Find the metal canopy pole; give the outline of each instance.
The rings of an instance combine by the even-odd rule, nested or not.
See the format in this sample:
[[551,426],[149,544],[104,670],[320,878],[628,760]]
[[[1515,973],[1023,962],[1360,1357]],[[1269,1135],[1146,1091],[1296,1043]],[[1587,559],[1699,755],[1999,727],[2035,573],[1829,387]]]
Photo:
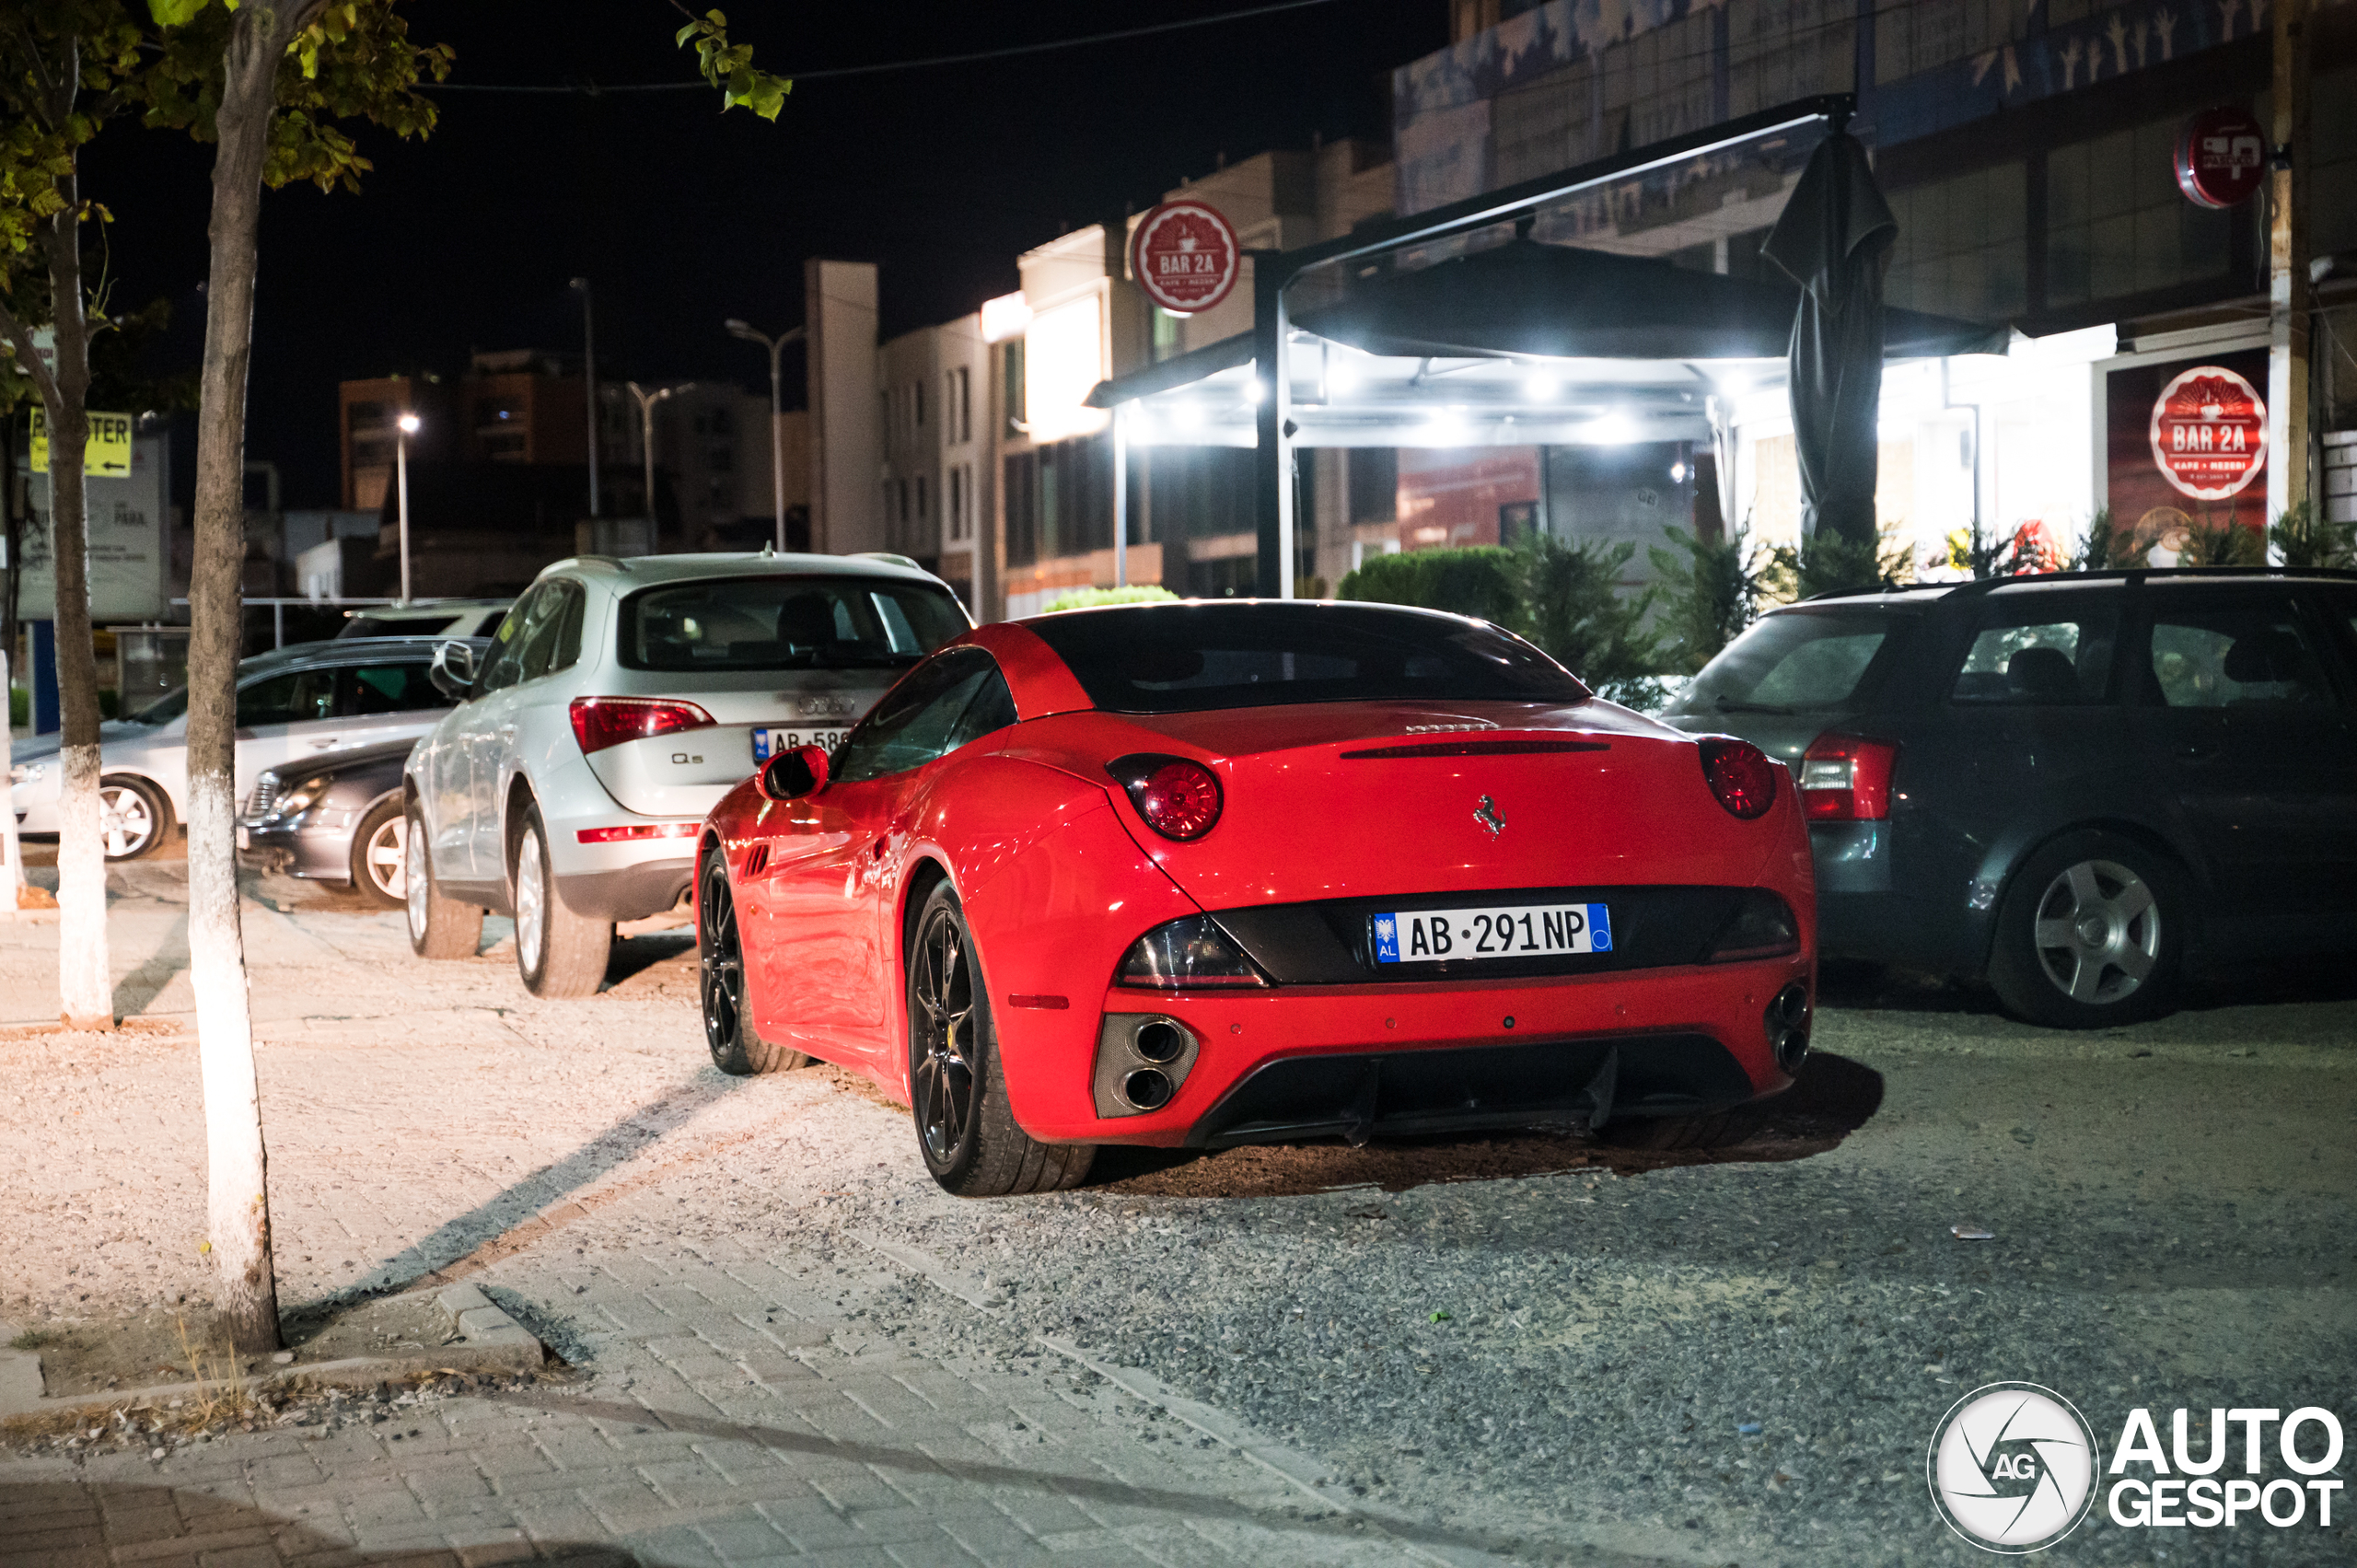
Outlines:
[[1127,498],[1127,406],[1122,404],[1112,411],[1111,426],[1113,542],[1114,546],[1114,586],[1118,588],[1127,587],[1126,559],[1129,539],[1129,526]]
[[1280,251],[1249,251],[1253,261],[1255,416],[1254,482],[1257,528],[1256,594],[1262,598],[1290,598],[1292,550],[1292,490],[1288,472],[1289,445],[1283,427],[1286,381],[1283,285],[1294,274]]

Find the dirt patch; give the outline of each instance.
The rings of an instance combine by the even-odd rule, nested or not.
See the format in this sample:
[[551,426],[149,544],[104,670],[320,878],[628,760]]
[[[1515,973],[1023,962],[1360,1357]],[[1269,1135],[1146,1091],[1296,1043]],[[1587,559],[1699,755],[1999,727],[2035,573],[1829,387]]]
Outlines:
[[99,1395],[121,1389],[261,1374],[351,1358],[413,1355],[453,1341],[453,1329],[429,1295],[399,1295],[287,1316],[281,1328],[289,1361],[278,1362],[272,1355],[232,1356],[216,1316],[209,1312],[155,1310],[107,1320],[53,1321],[18,1336],[9,1348],[39,1353],[45,1393],[49,1397]]

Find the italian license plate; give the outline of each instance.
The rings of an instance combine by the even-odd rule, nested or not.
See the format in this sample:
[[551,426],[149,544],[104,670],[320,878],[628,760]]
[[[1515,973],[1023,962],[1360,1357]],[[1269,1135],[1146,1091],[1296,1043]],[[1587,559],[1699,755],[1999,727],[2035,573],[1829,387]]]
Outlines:
[[1387,964],[1475,960],[1606,953],[1613,947],[1608,906],[1602,903],[1574,903],[1376,913],[1370,919],[1376,961]]
[[803,730],[764,727],[754,727],[752,733],[753,759],[757,764],[765,762],[780,752],[793,750],[806,745],[817,745],[831,752],[841,743],[844,732],[838,730]]

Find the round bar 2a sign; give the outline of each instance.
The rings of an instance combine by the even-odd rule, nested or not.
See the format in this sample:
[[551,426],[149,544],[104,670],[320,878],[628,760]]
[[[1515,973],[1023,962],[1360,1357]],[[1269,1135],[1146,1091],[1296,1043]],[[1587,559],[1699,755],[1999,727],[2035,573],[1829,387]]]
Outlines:
[[2154,459],[2169,483],[2181,493],[2200,500],[2223,500],[2239,494],[2260,471],[2265,462],[2266,406],[2249,381],[2234,371],[2218,366],[2199,366],[2176,376],[2165,385],[2152,409],[2150,436]]
[[1130,241],[1131,275],[1152,302],[1173,314],[1189,315],[1213,308],[1227,296],[1240,274],[1241,251],[1236,232],[1218,210],[1199,201],[1178,200],[1154,208],[1138,222]]

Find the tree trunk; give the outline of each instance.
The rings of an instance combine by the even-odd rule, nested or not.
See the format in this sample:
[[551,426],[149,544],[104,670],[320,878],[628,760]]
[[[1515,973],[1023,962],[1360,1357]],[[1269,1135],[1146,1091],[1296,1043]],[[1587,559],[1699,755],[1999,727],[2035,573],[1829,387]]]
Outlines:
[[277,64],[296,33],[319,6],[288,1],[282,11],[252,4],[239,8],[226,46],[214,182],[192,575],[188,717],[190,953],[199,1026],[209,1162],[208,1238],[218,1272],[217,1301],[234,1346],[241,1353],[273,1351],[280,1344],[261,1121],[237,882],[234,778],[235,677],[240,645],[245,412],[251,342],[261,180]]
[[67,205],[42,224],[42,237],[52,287],[57,366],[45,401],[50,432],[50,492],[55,594],[54,612],[62,722],[59,864],[61,1016],[68,1028],[110,1029],[115,1025],[106,918],[106,870],[100,824],[99,717],[87,578],[85,459],[87,435],[88,337],[80,264],[77,179],[70,170],[57,184]]

